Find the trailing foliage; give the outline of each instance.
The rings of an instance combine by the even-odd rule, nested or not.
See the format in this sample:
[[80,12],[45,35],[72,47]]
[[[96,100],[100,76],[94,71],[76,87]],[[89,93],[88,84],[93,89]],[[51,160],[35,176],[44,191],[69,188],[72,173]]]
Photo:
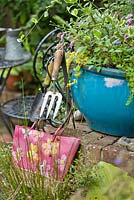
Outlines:
[[65,36],[71,42],[70,47],[74,46],[74,52],[70,52],[70,54],[68,57],[69,63],[73,62],[78,65],[76,69],[78,75],[81,66],[87,65],[88,68],[92,68],[93,66],[97,66],[98,71],[102,68],[100,67],[116,68],[121,70],[125,72],[128,81],[128,85],[130,89],[130,97],[127,103],[130,103],[133,97],[134,93],[134,28],[133,24],[134,20],[134,16],[133,12],[128,15],[122,15],[122,11],[118,12],[114,10],[118,8],[120,9],[120,5],[114,4],[109,5],[107,8],[97,8],[91,4],[88,3],[84,6],[80,4],[76,7],[72,6],[68,8],[69,11],[73,16],[63,29]]

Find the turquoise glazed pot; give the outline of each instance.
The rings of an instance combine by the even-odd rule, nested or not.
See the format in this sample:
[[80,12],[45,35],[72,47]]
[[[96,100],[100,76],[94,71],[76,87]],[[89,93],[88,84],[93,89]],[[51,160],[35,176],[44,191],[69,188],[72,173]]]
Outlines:
[[87,121],[90,128],[94,130],[116,136],[121,136],[134,137],[134,101],[131,102],[130,105],[126,106],[126,103],[129,97],[129,89],[127,85],[127,82],[125,78],[125,73],[121,71],[116,69],[106,68],[102,68],[101,72],[97,72],[95,67],[90,70],[83,68],[81,75],[77,78],[75,76],[75,70],[72,75],[72,80],[77,79],[77,83],[72,86],[72,94],[75,104],[85,117]]

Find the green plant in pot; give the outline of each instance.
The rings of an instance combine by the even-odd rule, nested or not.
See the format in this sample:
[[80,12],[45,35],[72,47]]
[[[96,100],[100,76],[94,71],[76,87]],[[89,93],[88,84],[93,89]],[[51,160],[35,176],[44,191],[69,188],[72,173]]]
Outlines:
[[[63,29],[65,37],[71,42],[70,46],[73,51],[67,52],[67,60],[68,68],[73,62],[74,68],[72,78],[72,93],[75,104],[84,115],[90,127],[95,130],[114,135],[123,136],[123,135],[133,137],[134,135],[134,98],[133,100],[134,92],[134,27],[133,25],[134,17],[133,13],[122,17],[121,12],[115,12],[115,4],[111,4],[111,6],[107,8],[98,8],[89,3],[84,6],[77,3],[78,7],[72,6],[68,9],[74,17],[66,25]],[[120,3],[116,8],[120,8]]]

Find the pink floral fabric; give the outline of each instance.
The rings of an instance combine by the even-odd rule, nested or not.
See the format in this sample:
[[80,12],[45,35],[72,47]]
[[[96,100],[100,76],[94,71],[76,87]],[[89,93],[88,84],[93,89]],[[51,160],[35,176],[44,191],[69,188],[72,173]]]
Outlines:
[[57,178],[64,178],[72,162],[80,144],[80,139],[78,138],[72,137],[56,136],[36,130],[32,129],[32,131],[29,127],[19,126],[17,125],[15,128],[13,141],[12,154],[14,164],[22,169],[29,171],[33,171],[35,172],[40,171],[40,172],[43,176],[47,176],[52,175]]

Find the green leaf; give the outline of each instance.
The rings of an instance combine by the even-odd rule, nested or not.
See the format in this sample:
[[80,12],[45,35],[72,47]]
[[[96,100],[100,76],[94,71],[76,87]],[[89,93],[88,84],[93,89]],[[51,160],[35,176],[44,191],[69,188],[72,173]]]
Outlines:
[[83,38],[87,41],[91,41],[91,37],[88,35],[87,35]]
[[97,47],[94,49],[94,52],[100,52],[101,50],[101,48]]
[[88,68],[89,70],[93,68],[94,66],[95,65],[92,65],[88,66]]
[[21,34],[20,38],[19,38],[16,40],[20,43],[23,42],[23,41],[25,37],[25,35],[23,34]]
[[101,36],[101,32],[99,30],[95,29],[93,31],[94,36],[98,37],[99,39]]
[[97,187],[94,186],[92,190],[92,186],[90,192],[88,192],[86,199],[91,200],[96,200],[94,199],[99,200],[107,200],[107,199],[102,193],[101,188],[100,188],[96,186]]
[[112,23],[113,19],[111,16],[107,16],[107,21],[111,23]]
[[66,23],[60,16],[56,15],[55,14],[52,18],[59,24],[62,25]]
[[108,8],[109,4],[106,3],[104,4],[105,8]]
[[[70,7],[66,7],[67,10],[70,14]],[[71,19],[70,20],[71,22]]]
[[[124,172],[119,168],[114,166],[114,165],[101,161],[97,164],[97,165],[93,167],[92,172],[95,173],[94,182],[89,186],[89,190],[86,199],[89,200],[93,200],[97,199],[99,200],[118,199],[125,199],[127,198],[121,198],[123,193],[123,195],[127,195],[128,198],[127,199],[132,200],[133,198],[134,192],[134,179],[128,176],[126,172]],[[126,187],[124,191],[124,186]],[[115,193],[112,192],[114,191]],[[108,198],[111,197],[113,198]]]
[[78,78],[82,73],[83,72],[79,71],[78,72],[73,75]]
[[67,3],[77,3],[79,1],[77,0],[63,0]]
[[78,65],[77,65],[74,70],[78,72],[78,70],[79,72],[81,67]]
[[82,46],[77,49],[77,53],[84,52],[82,53],[86,52],[87,48],[86,46]]
[[44,16],[45,18],[48,17],[49,13],[48,15],[48,10],[44,12]]
[[109,62],[108,58],[105,58],[103,62],[103,65],[109,64]]
[[97,72],[100,72],[102,67],[97,67]]
[[71,12],[72,15],[77,17],[78,13],[78,9],[73,9]]
[[114,52],[119,53],[123,52],[122,51],[121,49],[117,49],[115,50],[114,51]]
[[31,21],[35,24],[39,23],[37,22],[39,21],[35,18],[32,18]]

